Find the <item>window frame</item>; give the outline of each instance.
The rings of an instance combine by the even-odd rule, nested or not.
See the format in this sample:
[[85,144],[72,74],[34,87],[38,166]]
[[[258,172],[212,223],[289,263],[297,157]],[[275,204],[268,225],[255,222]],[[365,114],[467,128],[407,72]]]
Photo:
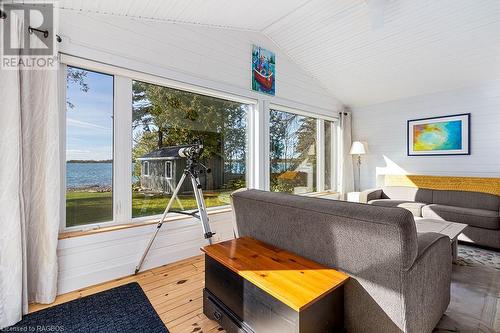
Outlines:
[[[247,187],[252,188],[254,187],[251,175],[253,172],[253,166],[250,162],[250,151],[253,150],[253,143],[250,139],[251,126],[250,123],[251,114],[254,113],[258,102],[257,100],[250,100],[240,96],[223,93],[218,94],[216,91],[203,88],[198,91],[192,86],[187,89],[176,86],[167,85],[166,82],[170,82],[170,80],[150,75],[137,72],[137,76],[130,79],[132,81],[138,81],[171,89],[181,90],[195,94],[203,95],[215,98],[248,105],[249,109],[247,112],[246,145],[247,146],[246,175],[245,174]],[[130,216],[129,223],[142,223],[147,221],[156,220],[162,217],[164,213],[139,217],[132,217],[132,203],[130,206]],[[230,204],[206,208],[207,212],[215,211],[230,207]],[[132,116],[132,102],[130,105],[130,113]],[[169,213],[173,216],[181,214],[173,213]],[[132,87],[131,85],[130,95],[132,96]],[[132,126],[132,122],[131,120],[129,127],[130,129]],[[132,151],[132,147],[130,147],[130,152]],[[132,145],[132,137],[130,141]],[[132,197],[132,192],[129,196]],[[154,80],[156,78],[159,80]],[[131,183],[129,187],[131,188]]]
[[[319,144],[324,141],[324,131],[320,130],[326,120],[331,121],[334,128],[332,134],[333,168],[331,189],[327,192],[337,192],[339,182],[337,178],[340,161],[338,154],[338,110],[328,110],[295,102],[275,96],[269,96],[248,91],[240,88],[230,89],[223,85],[217,85],[213,88],[207,88],[206,80],[198,80],[197,84],[184,82],[164,77],[65,54],[61,54],[59,88],[60,120],[62,124],[66,124],[65,102],[66,98],[66,67],[71,66],[114,76],[113,164],[113,221],[102,222],[66,228],[66,155],[66,126],[61,126],[60,132],[62,157],[61,162],[61,215],[60,232],[66,232],[79,230],[83,231],[124,224],[142,224],[159,218],[162,214],[143,217],[132,218],[132,162],[132,111],[132,81],[135,80],[236,102],[249,105],[247,117],[247,187],[269,190],[270,177],[269,144],[269,118],[271,109],[292,113],[317,119],[317,178],[324,177],[324,147]],[[307,195],[321,194],[324,190],[322,179],[316,179],[317,191]],[[228,205],[208,208],[209,212],[227,208]],[[331,117],[314,111],[319,111],[331,113]],[[172,216],[178,215],[172,212]]]
[[337,192],[338,188],[336,179],[337,171],[333,172],[331,178],[330,190],[325,190],[324,182],[325,172],[325,138],[324,131],[325,121],[331,122],[332,130],[331,140],[332,154],[333,152],[331,165],[332,169],[336,169],[337,163],[337,150],[333,149],[337,143],[335,132],[338,125],[338,119],[334,117],[330,117],[278,104],[269,103],[267,108],[268,114],[266,126],[267,130],[266,141],[267,151],[265,156],[267,156],[265,176],[266,180],[265,190],[270,191],[270,162],[269,158],[270,154],[269,121],[270,121],[269,117],[271,110],[273,110],[290,113],[305,117],[316,119],[316,157],[317,161],[316,166],[316,192],[305,193],[304,195],[310,195],[319,194],[325,192],[332,193]]
[[[165,176],[164,174],[165,179],[172,179],[173,177],[173,165],[172,161],[168,160],[165,161],[165,167],[164,165],[165,171],[164,169],[165,174]],[[167,175],[167,165],[169,166],[169,170],[170,172],[168,174],[170,175]]]
[[[144,161],[142,164],[142,174],[145,176],[149,177],[150,175],[150,168],[149,161]],[[147,169],[147,173],[146,171]]]
[[[111,72],[101,70],[98,68],[90,68],[81,66],[78,64],[72,64],[60,62],[59,66],[58,95],[59,106],[58,104],[60,117],[58,121],[65,126],[60,126],[61,175],[61,190],[60,207],[61,219],[59,227],[60,231],[86,230],[109,226],[116,224],[114,218],[116,213],[115,210],[116,192],[115,194],[116,177],[115,173],[117,168],[115,163],[116,151],[116,140],[115,131],[117,127],[116,116],[116,105],[117,101],[116,90],[116,82],[117,76]],[[66,211],[66,196],[67,186],[66,180],[67,172],[67,157],[66,153],[67,149],[67,89],[67,76],[68,66],[79,69],[111,76],[113,77],[113,94],[112,149],[112,212],[113,218],[111,221],[97,222],[68,227],[66,224],[67,220]]]

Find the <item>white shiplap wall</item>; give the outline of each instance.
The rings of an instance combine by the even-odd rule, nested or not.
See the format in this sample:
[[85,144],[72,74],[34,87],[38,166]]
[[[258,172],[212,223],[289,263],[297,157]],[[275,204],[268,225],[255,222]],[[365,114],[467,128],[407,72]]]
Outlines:
[[[471,176],[499,177],[500,171],[500,80],[490,83],[472,87],[414,97],[371,106],[353,108],[353,140],[368,141],[369,152],[363,159],[361,179],[362,189],[370,188],[376,186],[376,174],[392,173],[399,174],[403,172],[414,174]],[[471,156],[407,156],[406,149],[406,121],[412,119],[454,114],[471,113]]]
[[[267,103],[281,104],[333,117],[342,105],[296,65],[268,39],[259,33],[141,20],[60,9],[60,31],[63,41],[59,46],[61,52],[75,56],[155,75],[182,82],[258,100],[260,105]],[[154,230],[154,226],[146,226],[62,240],[59,244],[59,294],[133,273],[136,264]],[[148,257],[145,268],[157,266],[198,254],[201,246],[205,244],[200,227],[193,219],[165,224]],[[251,91],[251,49],[253,43],[277,52],[277,97],[272,97]],[[224,240],[232,237],[231,212],[212,216],[213,228],[217,233],[216,240]]]
[[[156,225],[146,225],[148,226],[137,227],[85,236],[60,240],[58,246],[59,268],[58,293],[61,294],[87,286],[133,274],[135,269],[148,241],[156,229]],[[197,220],[187,219],[178,221],[165,223],[157,237],[144,263],[143,270],[200,254],[200,247],[209,244],[203,238],[200,224]],[[221,241],[230,239],[234,236],[231,221],[232,216],[230,212],[210,215],[212,230],[216,232],[213,241]]]

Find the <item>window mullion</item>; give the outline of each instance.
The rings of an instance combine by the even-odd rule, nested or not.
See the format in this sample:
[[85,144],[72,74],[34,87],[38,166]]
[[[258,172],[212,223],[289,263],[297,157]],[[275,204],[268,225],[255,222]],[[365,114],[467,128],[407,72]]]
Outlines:
[[61,206],[60,214],[61,218],[60,223],[60,230],[62,231],[66,229],[66,144],[67,146],[66,139],[66,104],[67,66],[64,64],[60,64],[60,74],[58,82],[59,100],[59,107],[58,105],[60,111],[59,115],[60,127],[59,125],[60,133],[59,131],[60,139],[60,148],[61,156],[60,154],[61,168],[61,197],[60,208]]
[[254,105],[251,114],[249,114],[249,127],[248,131],[249,135],[249,150],[251,153],[248,158],[249,172],[249,187],[263,190],[268,189],[268,180],[269,174],[268,167],[266,168],[269,151],[268,144],[269,146],[268,133],[268,117],[265,115],[270,111],[266,108],[266,104],[263,100],[259,100],[258,104]]
[[317,125],[317,145],[316,149],[317,163],[316,167],[317,171],[317,175],[316,179],[317,183],[317,192],[321,192],[325,190],[325,146],[324,123],[324,119],[317,119],[316,123]]
[[114,216],[113,221],[116,223],[129,223],[132,217],[132,154],[132,134],[131,130],[132,126],[132,80],[128,78],[120,76],[115,76],[114,99],[114,142],[113,185],[114,193],[113,198]]
[[260,173],[262,181],[260,181],[260,188],[269,191],[270,189],[270,125],[270,105],[269,101],[264,101],[258,105],[261,109],[259,122],[260,128],[259,132],[260,146],[260,162],[257,161],[257,166],[261,169]]
[[338,149],[336,149],[336,132],[337,122],[330,122],[329,125],[331,128],[331,132],[330,141],[331,139],[330,148],[330,156],[332,160],[330,164],[330,170],[330,189],[333,191],[337,191],[337,180],[336,182],[337,176],[337,162],[336,162],[339,157],[338,154]]

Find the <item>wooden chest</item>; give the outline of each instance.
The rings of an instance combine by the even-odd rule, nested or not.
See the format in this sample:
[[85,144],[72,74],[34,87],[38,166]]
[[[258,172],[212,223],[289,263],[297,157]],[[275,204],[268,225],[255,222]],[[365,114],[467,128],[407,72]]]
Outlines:
[[345,274],[323,266],[309,260],[250,238],[241,238],[209,246],[202,249],[205,253],[205,284],[203,306],[205,316],[217,321],[228,333],[237,332],[276,333],[285,332],[289,333],[296,332],[343,332],[343,285],[348,278]]

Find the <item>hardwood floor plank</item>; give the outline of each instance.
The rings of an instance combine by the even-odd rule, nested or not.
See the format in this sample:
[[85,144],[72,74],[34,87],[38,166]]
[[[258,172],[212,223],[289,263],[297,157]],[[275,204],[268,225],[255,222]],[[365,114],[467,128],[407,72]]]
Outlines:
[[203,289],[204,285],[204,280],[200,280],[187,285],[183,285],[183,286],[164,294],[155,297],[151,297],[148,295],[151,303],[155,306],[161,306],[165,303],[170,302],[175,299],[181,297],[187,297],[194,291],[199,292]]
[[160,316],[164,323],[168,326],[169,323],[177,318],[194,311],[197,309],[202,307],[202,297],[195,299],[186,304],[183,304],[171,310],[171,311],[160,314]]
[[133,275],[128,276],[78,290],[58,296],[53,304],[30,304],[28,312],[33,312],[116,287],[133,282],[138,282],[162,320],[172,333],[212,332],[224,332],[215,321],[211,321],[203,314],[202,305],[202,292],[204,284],[204,255],[200,255],[173,263],[165,265]]
[[203,274],[201,275],[195,275],[186,280],[186,282],[182,284],[178,284],[177,282],[170,283],[160,287],[150,290],[146,292],[150,300],[155,300],[162,297],[167,296],[172,293],[184,288],[195,288],[199,285],[204,285],[204,278]]
[[202,332],[206,332],[212,329],[219,328],[217,322],[209,320],[207,317],[200,315],[195,317],[190,321],[189,321],[187,325],[177,326],[170,328],[171,333],[185,333]]
[[199,288],[199,290],[195,290],[183,295],[176,297],[154,306],[158,314],[169,312],[176,308],[194,301],[195,300],[202,297],[202,288]]
[[203,314],[202,308],[200,307],[199,309],[195,309],[195,311],[186,314],[174,320],[170,321],[168,325],[169,329],[174,327],[181,326],[186,326],[196,317]]
[[181,284],[185,283],[191,279],[198,275],[203,275],[204,272],[198,270],[192,266],[192,268],[187,267],[185,268],[181,268],[176,270],[171,273],[164,273],[160,275],[155,275],[156,279],[154,280],[149,280],[146,282],[140,282],[141,286],[144,291],[149,291],[159,287],[161,287],[167,284],[174,283]]

